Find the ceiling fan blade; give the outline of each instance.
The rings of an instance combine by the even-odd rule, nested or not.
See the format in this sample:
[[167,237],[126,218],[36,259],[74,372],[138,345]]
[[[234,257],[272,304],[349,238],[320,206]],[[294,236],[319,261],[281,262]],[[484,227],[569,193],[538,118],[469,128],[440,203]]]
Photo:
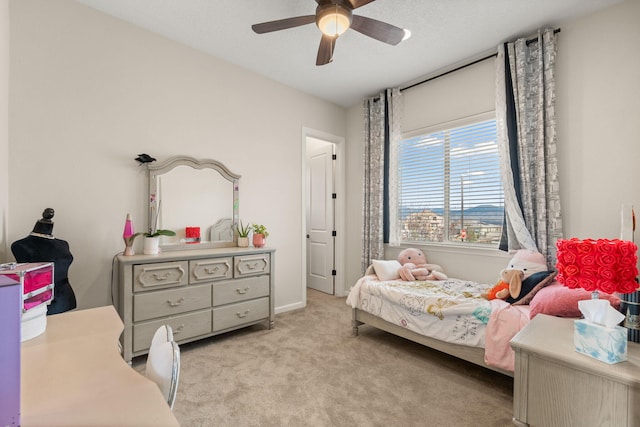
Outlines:
[[372,38],[391,45],[396,45],[402,41],[405,36],[405,31],[402,29],[387,23],[370,18],[361,16],[353,15],[352,23],[350,28]]
[[355,9],[361,7],[374,1],[376,0],[348,0],[351,4],[354,10]]
[[304,16],[301,16],[272,21],[252,25],[252,28],[255,33],[261,34],[270,32],[277,31],[313,23],[315,23],[316,15],[308,15]]
[[327,64],[331,62],[333,58],[333,54],[335,46],[336,41],[338,37],[336,36],[329,36],[323,34],[319,47],[317,56],[316,65],[319,66]]

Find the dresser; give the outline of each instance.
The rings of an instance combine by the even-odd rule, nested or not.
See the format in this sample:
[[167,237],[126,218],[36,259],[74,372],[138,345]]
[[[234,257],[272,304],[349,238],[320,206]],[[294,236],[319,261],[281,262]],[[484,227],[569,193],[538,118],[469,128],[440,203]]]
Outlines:
[[574,426],[597,427],[640,426],[640,344],[628,342],[627,361],[614,364],[608,364],[575,351],[573,340],[574,319],[565,319],[539,314],[511,340],[511,345],[515,351],[514,394],[514,425],[519,426],[537,426],[570,427]]
[[115,300],[124,325],[122,341],[124,359],[130,362],[132,357],[147,353],[153,335],[157,328],[166,323],[172,327],[175,340],[179,343],[185,343],[266,321],[270,329],[274,323],[274,248],[229,248],[201,249],[174,251],[153,255],[116,256],[115,268],[116,279]]

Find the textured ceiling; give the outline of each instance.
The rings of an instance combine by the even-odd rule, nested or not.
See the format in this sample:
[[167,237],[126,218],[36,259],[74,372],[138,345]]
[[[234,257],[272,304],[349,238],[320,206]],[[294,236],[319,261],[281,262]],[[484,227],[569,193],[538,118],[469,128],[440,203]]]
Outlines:
[[354,105],[385,88],[405,85],[446,67],[494,50],[498,44],[518,37],[532,35],[539,27],[557,27],[563,22],[618,3],[623,0],[379,0],[357,9],[353,13],[384,21],[411,31],[412,37],[396,46],[387,45],[351,30],[338,38],[333,63],[318,67],[314,65],[321,34],[314,24],[261,35],[255,34],[251,29],[252,24],[295,16],[315,14],[315,0],[76,0],[79,2],[136,25],[240,66],[290,86],[345,107]]

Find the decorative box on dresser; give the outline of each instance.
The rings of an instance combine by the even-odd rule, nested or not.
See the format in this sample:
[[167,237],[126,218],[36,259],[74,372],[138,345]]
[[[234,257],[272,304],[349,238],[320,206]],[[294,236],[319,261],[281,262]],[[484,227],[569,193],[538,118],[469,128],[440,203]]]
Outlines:
[[117,280],[117,307],[124,324],[122,342],[124,359],[129,362],[134,357],[147,353],[154,332],[160,325],[167,324],[172,327],[175,340],[179,343],[190,342],[265,321],[271,329],[274,323],[274,249],[229,247],[221,248],[170,251],[155,255],[116,256]]
[[597,427],[640,426],[640,344],[628,342],[628,360],[614,364],[608,364],[577,352],[573,343],[574,320],[539,314],[511,340],[511,345],[515,351],[514,396],[514,425],[519,426],[551,426],[555,427],[572,426]]

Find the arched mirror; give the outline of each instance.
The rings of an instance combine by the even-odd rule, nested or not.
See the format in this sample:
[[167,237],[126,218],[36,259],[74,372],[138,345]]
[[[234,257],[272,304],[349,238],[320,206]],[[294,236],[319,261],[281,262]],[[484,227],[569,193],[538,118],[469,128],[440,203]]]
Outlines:
[[[200,160],[186,156],[175,156],[159,164],[147,163],[149,174],[149,230],[166,229],[176,232],[176,236],[162,236],[161,247],[165,250],[185,250],[197,247],[227,247],[236,246],[237,237],[234,226],[238,223],[238,188],[240,175],[232,173],[220,162],[208,159]],[[194,238],[194,230],[199,229],[199,239]]]

